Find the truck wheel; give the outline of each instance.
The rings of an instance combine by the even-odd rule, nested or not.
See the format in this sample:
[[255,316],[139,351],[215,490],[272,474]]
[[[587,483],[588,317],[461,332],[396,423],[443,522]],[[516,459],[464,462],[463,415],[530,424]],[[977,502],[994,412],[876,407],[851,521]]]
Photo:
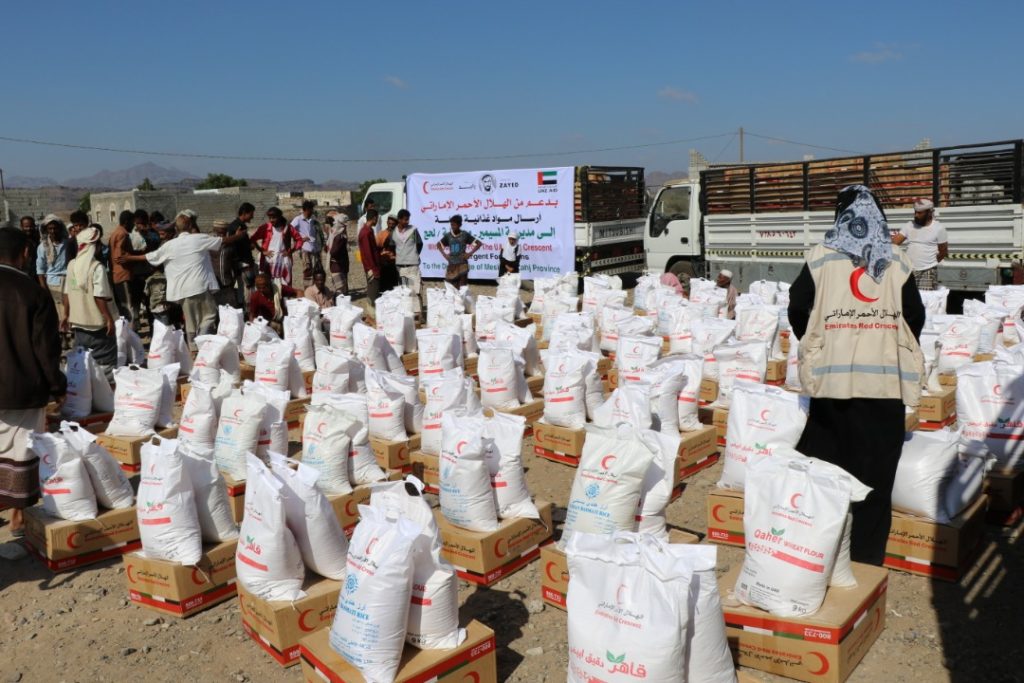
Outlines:
[[692,263],[687,261],[679,261],[670,267],[669,272],[676,276],[686,291],[689,291],[689,279],[695,276],[694,268]]

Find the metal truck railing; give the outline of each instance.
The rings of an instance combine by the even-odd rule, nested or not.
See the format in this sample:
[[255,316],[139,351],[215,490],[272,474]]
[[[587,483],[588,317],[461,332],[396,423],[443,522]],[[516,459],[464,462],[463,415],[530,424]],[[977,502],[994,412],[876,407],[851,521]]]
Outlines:
[[786,212],[833,210],[837,191],[850,184],[863,183],[872,188],[885,208],[903,208],[911,206],[917,197],[930,197],[938,207],[992,204],[1019,204],[1023,201],[1022,182],[1024,175],[1024,140],[1007,141],[788,163],[745,165],[710,169],[702,173],[702,188],[705,213],[712,214]]

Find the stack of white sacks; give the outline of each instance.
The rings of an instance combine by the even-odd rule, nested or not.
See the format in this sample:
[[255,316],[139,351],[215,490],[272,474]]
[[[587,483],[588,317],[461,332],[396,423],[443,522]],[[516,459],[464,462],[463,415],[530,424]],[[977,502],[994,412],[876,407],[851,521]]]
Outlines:
[[95,437],[76,423],[63,421],[55,433],[32,433],[29,446],[39,459],[39,480],[43,509],[51,515],[65,520],[78,521],[96,519],[100,508],[113,509],[133,508],[134,504],[134,492],[119,464],[107,450],[97,443]]
[[[593,301],[600,313],[603,343],[614,334],[622,384],[606,401],[588,380],[597,379],[594,322],[591,313],[565,314],[552,321],[552,345],[546,358],[545,421],[569,427],[586,427],[586,438],[570,496],[561,542],[567,554],[570,576],[568,596],[569,681],[587,681],[608,676],[610,671],[659,680],[736,681],[726,637],[715,573],[716,548],[669,543],[665,512],[671,497],[675,460],[679,450],[681,417],[692,429],[696,416],[702,359],[694,356],[671,356],[658,360],[662,338],[653,335],[655,322],[610,304],[606,289],[595,286]],[[621,322],[636,326],[622,335]]]

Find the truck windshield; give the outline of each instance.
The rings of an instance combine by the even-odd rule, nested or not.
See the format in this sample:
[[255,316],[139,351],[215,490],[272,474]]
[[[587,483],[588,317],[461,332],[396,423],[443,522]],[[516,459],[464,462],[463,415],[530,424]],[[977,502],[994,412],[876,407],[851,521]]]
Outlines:
[[654,209],[650,223],[650,237],[655,238],[664,234],[670,221],[679,220],[687,220],[689,216],[691,190],[690,186],[665,188],[658,197]]
[[372,200],[375,204],[375,209],[377,210],[382,222],[385,216],[391,211],[393,200],[393,193],[389,191],[378,191],[367,194],[364,200],[364,207],[367,200]]

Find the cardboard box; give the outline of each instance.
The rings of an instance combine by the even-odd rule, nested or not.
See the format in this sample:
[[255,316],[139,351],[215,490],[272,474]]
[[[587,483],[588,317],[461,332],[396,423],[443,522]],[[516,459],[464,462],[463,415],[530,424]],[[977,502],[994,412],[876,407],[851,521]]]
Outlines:
[[[497,683],[496,644],[494,632],[479,622],[474,620],[465,625],[467,638],[459,647],[448,650],[423,650],[407,645],[404,649],[394,683],[461,683],[468,681],[475,683]],[[361,683],[365,679],[354,667],[330,647],[328,630],[323,630],[303,638],[300,646],[303,680],[307,683]]]
[[526,378],[528,388],[532,396],[543,396],[544,375],[533,375]]
[[246,486],[246,481],[237,481],[222,472],[227,488],[229,502],[234,520],[236,523],[240,524],[244,516],[245,490]]
[[579,460],[585,440],[586,433],[583,428],[575,429],[557,426],[538,421],[534,425],[534,453],[540,457],[574,467],[578,466]]
[[244,361],[240,361],[240,380],[243,381],[248,380],[255,381],[255,366]]
[[694,431],[681,433],[681,441],[676,464],[676,469],[673,487],[675,489],[680,487],[683,480],[719,461],[720,455],[718,450],[717,433],[714,426],[706,426]]
[[885,627],[888,572],[883,568],[855,563],[851,566],[858,585],[854,588],[829,590],[821,607],[814,615],[802,618],[778,617],[756,608],[738,605],[731,593],[740,574],[741,563],[737,563],[719,582],[728,641],[739,665],[798,680],[816,683],[841,683],[847,679]]
[[176,563],[145,558],[136,553],[125,555],[123,560],[130,601],[162,613],[180,617],[187,617],[234,597],[237,593],[235,565],[235,552],[237,543],[236,539],[218,544],[204,545],[204,553],[197,567],[186,566]]
[[938,375],[939,385],[946,387],[957,387],[957,378],[955,373],[941,373]]
[[920,430],[935,430],[940,429],[953,423],[956,417],[956,392],[955,387],[946,387],[943,391],[937,394],[922,394],[917,410],[920,420]]
[[402,441],[388,441],[374,437],[369,438],[371,447],[379,465],[386,470],[394,470],[411,471],[410,455],[411,451],[419,450],[422,438],[420,434],[412,434],[408,440]]
[[599,376],[604,377],[608,375],[612,368],[612,362],[610,358],[602,356],[598,361],[596,370]]
[[[496,412],[524,416],[526,419],[526,426],[524,434],[530,436],[533,432],[533,426],[543,415],[544,402],[542,398],[535,397],[532,401],[514,408],[506,409],[501,409]],[[494,409],[488,408],[484,408],[485,415],[489,416],[493,415]]]
[[25,539],[29,547],[51,571],[58,572],[68,570],[114,557],[140,549],[141,545],[135,507],[115,510],[102,510],[96,519],[83,521],[68,521],[49,515],[40,505],[25,509]]
[[707,508],[707,540],[724,545],[744,547],[744,528],[743,524],[744,506],[744,492],[720,488],[715,488],[707,494],[706,502]]
[[[542,547],[540,552],[541,578],[541,597],[543,601],[552,606],[562,610],[566,610],[566,599],[569,581],[569,575],[566,554],[552,543]],[[669,542],[675,544],[695,544],[700,542],[700,537],[695,534],[679,529],[669,528]]]
[[263,600],[248,592],[242,585],[238,585],[238,595],[243,628],[248,635],[282,666],[292,666],[300,661],[300,640],[312,633],[330,628],[336,609],[342,583],[308,573],[303,589],[308,596],[295,602]]
[[407,374],[414,376],[418,375],[418,352],[413,351],[402,355],[401,359]]
[[728,414],[729,410],[726,408],[721,408],[715,407],[712,413],[712,424],[715,428],[716,432],[717,442],[718,446],[725,446],[728,420]]
[[700,386],[700,391],[699,398],[702,403],[712,403],[718,398],[719,390],[718,380],[703,379]]
[[779,333],[780,339],[780,346],[782,353],[788,356],[790,350],[791,342],[791,334],[789,330],[784,330]]
[[478,356],[472,356],[470,357],[464,358],[464,375],[476,378],[478,366]]
[[351,536],[359,520],[358,505],[368,503],[372,488],[368,485],[356,486],[349,494],[333,495],[328,495],[327,499],[331,504],[346,536]]
[[[96,441],[110,452],[119,463],[125,472],[134,474],[141,471],[141,447],[151,439],[153,435],[142,437],[135,437],[113,436],[101,433],[96,433]],[[164,429],[156,433],[159,437],[171,439],[177,438],[178,428]],[[96,425],[104,429],[107,425]]]
[[909,432],[917,430],[920,425],[920,418],[916,409],[906,409],[905,426],[905,431]]
[[1001,512],[1012,512],[1024,505],[1024,469],[1002,469],[990,471],[986,476],[985,490],[990,500],[990,510]]
[[987,507],[987,498],[983,495],[947,525],[894,510],[886,549],[885,566],[914,574],[956,582],[971,565],[984,533],[984,520]]
[[442,556],[456,568],[459,577],[476,584],[488,586],[519,569],[538,557],[541,545],[550,541],[553,532],[552,517],[553,504],[546,502],[534,501],[542,519],[517,518],[502,520],[497,530],[492,532],[480,532],[463,529],[448,522],[439,508],[435,510],[435,518],[440,529],[442,540]]
[[766,366],[765,384],[780,385],[785,382],[787,367],[787,361],[784,359],[768,359]]
[[435,494],[439,494],[439,457],[418,450],[411,453],[410,458],[412,474],[422,481],[425,485],[424,492]]

